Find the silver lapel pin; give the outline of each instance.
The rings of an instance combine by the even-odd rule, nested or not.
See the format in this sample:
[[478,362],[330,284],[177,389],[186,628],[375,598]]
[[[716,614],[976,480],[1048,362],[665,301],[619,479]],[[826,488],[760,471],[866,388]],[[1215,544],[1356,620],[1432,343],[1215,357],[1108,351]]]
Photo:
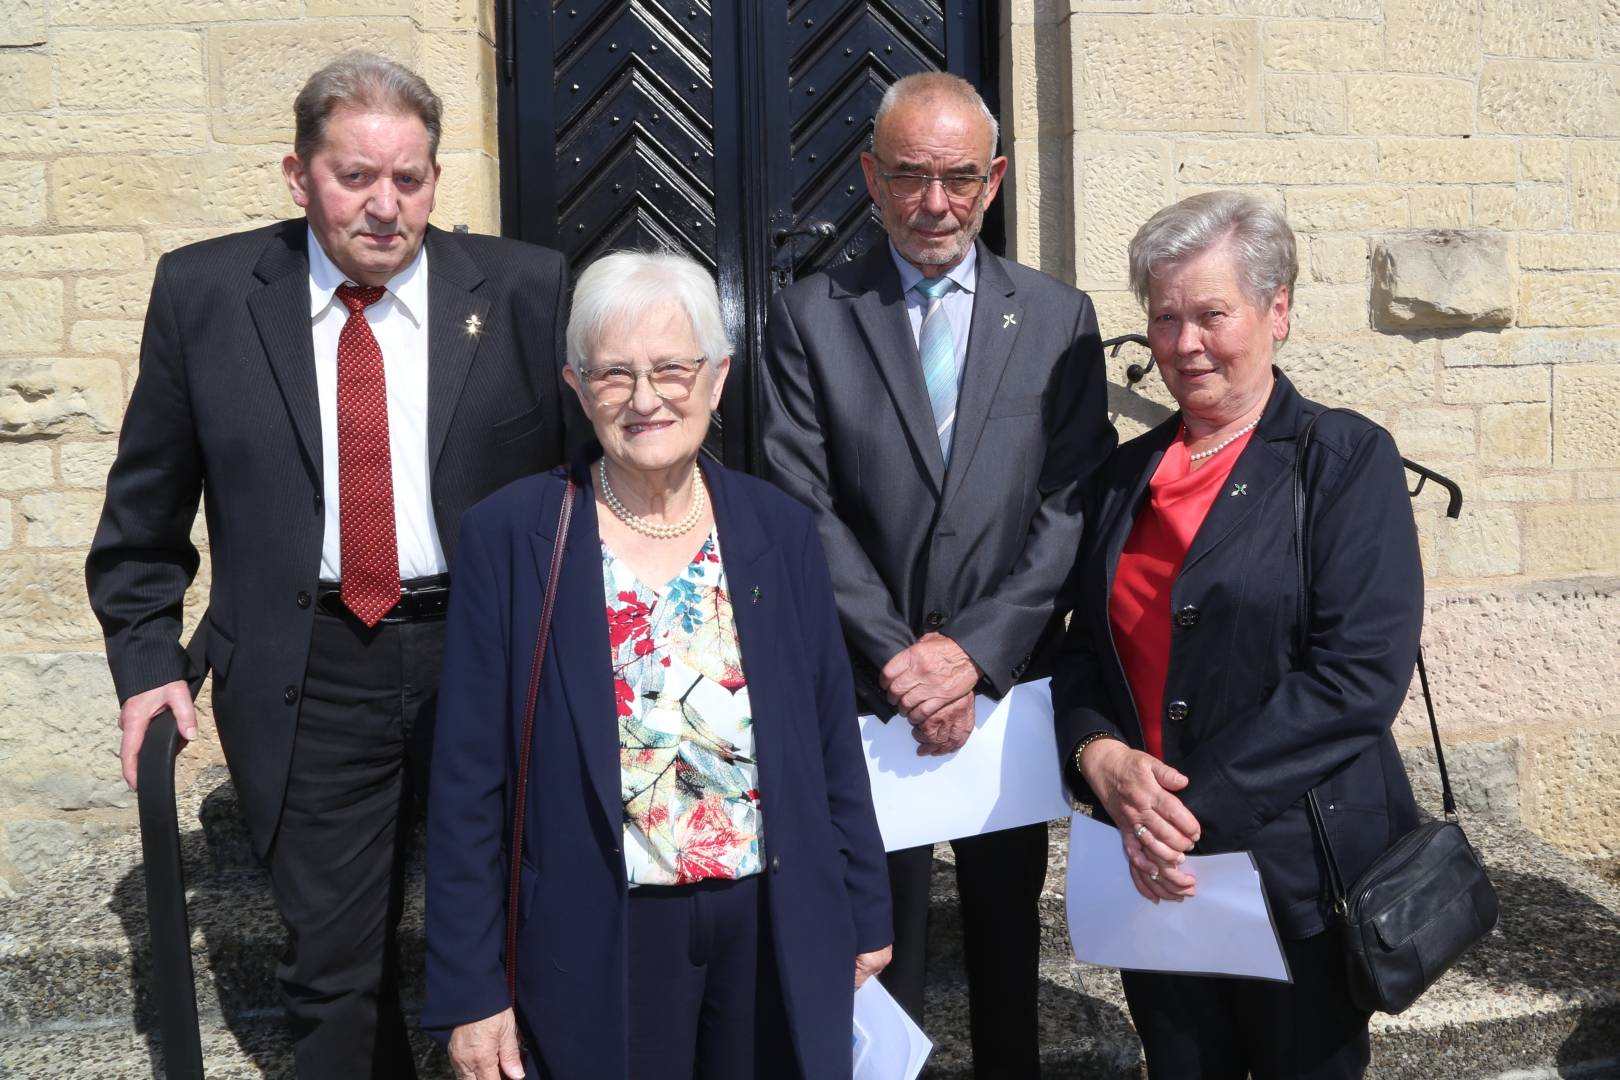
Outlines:
[[466,331],[469,335],[476,335],[480,333],[482,328],[482,321],[476,313],[469,314],[464,324]]
[[1003,329],[1017,325],[1016,313],[1009,312],[1003,314]]
[[1228,496],[1245,496],[1247,493],[1247,483],[1234,483]]

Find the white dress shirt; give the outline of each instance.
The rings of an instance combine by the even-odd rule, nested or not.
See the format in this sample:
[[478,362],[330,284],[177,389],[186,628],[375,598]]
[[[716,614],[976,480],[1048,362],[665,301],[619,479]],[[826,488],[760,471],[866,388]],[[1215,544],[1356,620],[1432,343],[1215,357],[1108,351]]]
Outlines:
[[[944,274],[959,286],[947,293],[941,300],[950,325],[955,346],[958,389],[965,366],[969,334],[971,327],[976,278],[977,249],[975,244],[970,246],[962,261]],[[921,327],[931,300],[913,287],[924,277],[922,271],[905,259],[889,241],[890,252],[899,272],[914,341],[920,342]]]
[[[364,312],[382,354],[385,376],[396,531],[402,580],[445,573],[447,565],[432,512],[428,442],[428,274],[426,245],[408,266],[385,284],[386,295]],[[324,581],[341,580],[339,461],[337,415],[337,352],[339,336],[349,313],[334,291],[349,280],[324,252],[312,230],[308,235],[310,311],[321,427],[324,504],[324,534],[319,578]]]

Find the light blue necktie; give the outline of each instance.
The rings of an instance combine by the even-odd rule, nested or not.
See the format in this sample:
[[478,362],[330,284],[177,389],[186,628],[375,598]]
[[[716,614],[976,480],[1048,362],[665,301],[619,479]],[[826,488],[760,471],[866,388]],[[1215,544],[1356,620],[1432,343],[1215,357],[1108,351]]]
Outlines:
[[912,287],[929,301],[919,334],[919,349],[922,368],[936,424],[936,430],[944,460],[948,465],[958,392],[958,373],[955,342],[948,316],[944,308],[943,298],[958,285],[946,275],[931,279],[923,278]]

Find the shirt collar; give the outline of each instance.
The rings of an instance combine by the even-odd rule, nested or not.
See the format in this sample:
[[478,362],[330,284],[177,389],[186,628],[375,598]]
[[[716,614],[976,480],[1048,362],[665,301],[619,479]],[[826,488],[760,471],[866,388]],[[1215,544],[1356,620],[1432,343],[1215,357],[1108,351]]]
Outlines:
[[[425,242],[411,263],[387,282],[384,287],[399,309],[415,326],[420,327],[427,309],[427,250]],[[309,269],[310,317],[315,319],[332,303],[336,288],[350,281],[324,251],[312,229],[308,229],[307,245]]]
[[[970,295],[975,291],[976,279],[977,245],[976,241],[969,248],[964,258],[944,275],[954,281],[961,290]],[[903,293],[908,294],[924,276],[921,270],[904,258],[890,239],[888,244],[891,255],[900,275]]]

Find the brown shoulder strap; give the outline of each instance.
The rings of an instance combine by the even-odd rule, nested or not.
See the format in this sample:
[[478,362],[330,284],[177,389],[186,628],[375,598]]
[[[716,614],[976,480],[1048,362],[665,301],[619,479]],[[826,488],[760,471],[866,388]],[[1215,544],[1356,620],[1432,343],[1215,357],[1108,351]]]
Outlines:
[[516,956],[523,828],[537,695],[555,606],[555,600],[575,499],[576,483],[570,475],[563,496],[528,683],[519,753],[510,846],[510,871],[507,910],[505,962],[506,981],[509,999],[515,1004]]

